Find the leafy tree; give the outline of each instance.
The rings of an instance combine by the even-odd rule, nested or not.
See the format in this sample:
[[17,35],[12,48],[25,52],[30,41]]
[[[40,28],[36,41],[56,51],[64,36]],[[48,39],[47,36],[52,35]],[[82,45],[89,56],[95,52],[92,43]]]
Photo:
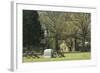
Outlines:
[[78,39],[79,37],[82,41],[83,50],[85,47],[85,43],[87,40],[90,44],[91,34],[91,27],[90,29],[91,25],[90,27],[91,21],[91,14],[89,13],[75,13],[73,19],[74,24],[78,27]]
[[55,38],[55,49],[58,50],[59,50],[59,40],[66,40],[66,44],[67,44],[71,51],[75,51],[77,47],[78,43],[77,45],[77,40],[81,40],[82,42],[82,46],[85,47],[85,40],[90,40],[90,32],[91,34],[90,29],[90,23],[91,25],[90,21],[91,23],[90,15],[91,17],[90,13],[86,13],[70,12],[63,12],[47,11],[40,11],[38,12],[39,14],[40,23],[44,26],[46,26],[46,28],[49,32],[49,34]]
[[29,49],[33,46],[38,46],[40,42],[40,40],[42,37],[42,32],[40,23],[38,19],[39,16],[38,15],[37,11],[29,10],[23,10],[23,47],[27,47]]
[[69,13],[63,12],[56,12],[48,11],[50,12],[46,11],[47,12],[43,11],[40,11],[38,12],[40,17],[40,21],[42,25],[46,26],[46,28],[49,32],[50,36],[53,36],[55,39],[55,49],[58,53],[59,49],[60,51],[59,40],[62,40],[66,38],[67,37],[64,38],[65,35],[70,33],[69,30],[70,29],[66,27],[70,25],[66,25],[69,23],[65,22],[71,19],[69,18],[69,16],[70,18]]

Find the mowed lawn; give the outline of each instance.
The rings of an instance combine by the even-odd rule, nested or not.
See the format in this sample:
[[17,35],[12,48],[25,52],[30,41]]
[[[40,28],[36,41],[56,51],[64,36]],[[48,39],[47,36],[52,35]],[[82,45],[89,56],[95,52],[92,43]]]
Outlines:
[[91,53],[89,52],[77,52],[79,53],[74,52],[76,53],[67,53],[66,52],[65,57],[61,57],[53,58],[43,58],[42,56],[39,58],[25,57],[23,57],[23,63],[26,62],[24,63],[29,62],[40,62],[53,61],[63,61],[76,60],[84,60],[91,59]]

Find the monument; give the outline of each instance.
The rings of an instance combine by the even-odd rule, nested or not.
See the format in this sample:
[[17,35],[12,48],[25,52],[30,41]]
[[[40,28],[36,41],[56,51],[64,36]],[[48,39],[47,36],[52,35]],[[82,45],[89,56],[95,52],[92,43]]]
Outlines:
[[45,49],[43,55],[44,58],[51,58],[53,53],[53,50],[51,49]]

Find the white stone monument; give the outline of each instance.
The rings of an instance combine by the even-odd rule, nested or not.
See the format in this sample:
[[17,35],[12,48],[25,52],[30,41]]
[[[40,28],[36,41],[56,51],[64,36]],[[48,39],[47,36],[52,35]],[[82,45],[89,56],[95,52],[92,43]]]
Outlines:
[[52,56],[52,54],[53,50],[51,49],[45,49],[44,52],[43,57],[46,58],[51,58]]

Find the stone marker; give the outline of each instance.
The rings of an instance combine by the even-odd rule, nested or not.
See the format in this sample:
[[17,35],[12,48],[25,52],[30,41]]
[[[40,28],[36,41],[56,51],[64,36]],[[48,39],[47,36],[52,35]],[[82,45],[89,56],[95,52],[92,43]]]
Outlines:
[[44,52],[43,57],[46,58],[51,58],[52,56],[52,54],[53,50],[51,49],[45,49]]

